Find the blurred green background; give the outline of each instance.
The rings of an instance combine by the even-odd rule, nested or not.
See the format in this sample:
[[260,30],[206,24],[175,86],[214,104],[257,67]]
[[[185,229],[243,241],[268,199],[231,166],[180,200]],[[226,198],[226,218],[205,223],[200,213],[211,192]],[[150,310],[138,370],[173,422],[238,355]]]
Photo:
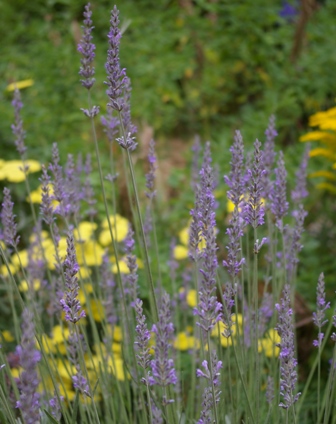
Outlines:
[[[229,161],[228,151],[235,128],[241,129],[247,145],[251,147],[256,137],[263,139],[269,116],[276,114],[279,147],[284,149],[291,184],[303,149],[297,138],[307,130],[308,115],[334,105],[336,90],[335,66],[336,60],[336,1],[318,1],[246,0],[233,2],[229,0],[124,0],[116,1],[124,33],[121,44],[121,61],[132,81],[132,113],[141,134],[154,134],[162,161],[163,179],[168,178],[170,207],[164,211],[172,220],[175,234],[187,222],[191,193],[184,195],[179,188],[186,182],[186,166],[189,146],[195,134],[213,141],[213,152],[221,167],[221,175],[228,171]],[[58,142],[62,154],[93,151],[89,124],[79,109],[87,105],[86,91],[80,86],[78,73],[80,57],[76,50],[81,34],[82,15],[85,2],[81,0],[45,1],[1,0],[0,55],[0,138],[2,159],[16,158],[10,126],[13,120],[12,93],[5,89],[14,81],[33,79],[35,83],[22,91],[24,106],[22,111],[29,149],[28,158],[50,159],[51,142]],[[310,182],[308,232],[302,257],[301,280],[315,282],[320,272],[325,270],[327,283],[334,278],[335,236],[335,217],[334,197],[317,191]],[[92,90],[93,100],[105,112],[107,102],[104,83],[109,15],[113,3],[102,0],[92,2],[96,52],[96,83]],[[101,126],[98,131],[102,151],[109,150]],[[321,169],[323,162],[311,161],[310,170]],[[314,299],[315,283],[309,287],[310,299]]]

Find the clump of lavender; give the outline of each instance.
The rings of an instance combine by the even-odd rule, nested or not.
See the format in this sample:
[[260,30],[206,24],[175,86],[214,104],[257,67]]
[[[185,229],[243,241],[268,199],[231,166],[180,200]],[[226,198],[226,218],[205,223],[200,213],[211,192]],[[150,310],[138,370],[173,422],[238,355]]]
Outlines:
[[263,185],[262,187],[263,178],[265,171],[263,165],[263,157],[261,149],[261,143],[257,139],[254,144],[254,157],[252,169],[249,168],[247,171],[250,181],[248,189],[248,196],[249,196],[244,209],[244,218],[246,222],[250,224],[254,228],[256,228],[264,223],[264,216],[265,212],[262,200]]
[[315,347],[320,347],[324,337],[324,333],[322,333],[321,328],[329,321],[325,317],[326,310],[330,308],[330,302],[326,302],[325,297],[325,288],[324,275],[325,274],[321,273],[318,280],[317,291],[317,312],[313,312],[313,323],[317,326],[319,330],[317,339],[312,342]]
[[77,262],[73,235],[70,230],[67,237],[67,255],[64,264],[65,271],[64,272],[66,290],[65,293],[65,298],[60,300],[60,302],[65,313],[66,320],[74,324],[75,324],[82,318],[86,316],[85,311],[81,309],[81,305],[78,299],[78,293],[79,287],[78,283],[77,274],[79,270],[79,266]]
[[[174,385],[178,382],[173,359],[169,359],[170,345],[169,341],[171,340],[174,332],[174,327],[171,320],[170,303],[170,299],[168,293],[163,293],[161,303],[159,310],[159,319],[158,323],[153,325],[152,330],[156,335],[155,354],[154,359],[150,362],[152,374],[148,379],[150,385],[158,385],[165,388],[170,385]],[[164,405],[173,402],[173,400],[169,400],[164,397],[163,401]]]
[[209,332],[221,318],[222,305],[217,300],[215,295],[216,289],[216,271],[218,267],[218,262],[216,254],[217,248],[215,230],[216,224],[214,207],[215,201],[213,193],[213,182],[212,169],[210,165],[206,165],[200,170],[201,185],[199,199],[198,213],[199,225],[201,230],[202,238],[205,240],[206,244],[203,254],[203,262],[200,271],[202,278],[199,294],[199,303],[194,310],[194,314],[198,316],[200,320],[196,323],[206,332]]
[[23,128],[23,122],[21,116],[21,110],[23,106],[21,99],[20,91],[16,88],[14,92],[14,97],[12,103],[13,108],[14,106],[14,111],[15,115],[14,122],[11,127],[13,133],[15,137],[15,146],[21,157],[23,156],[27,149],[25,145],[24,141],[26,134]]
[[290,288],[288,284],[286,284],[283,291],[283,296],[280,303],[275,305],[278,312],[278,322],[276,329],[282,341],[276,346],[280,347],[280,352],[279,356],[280,360],[280,395],[282,396],[282,400],[279,405],[282,408],[287,409],[291,407],[298,399],[301,393],[295,394],[296,390],[297,376],[297,361],[295,357],[294,334],[294,328],[292,319],[293,311],[290,305]]
[[11,247],[16,248],[19,242],[20,238],[17,234],[17,225],[15,221],[15,216],[13,212],[13,208],[14,204],[12,201],[10,191],[6,186],[3,191],[4,196],[2,205],[1,218],[3,230],[2,231],[2,237],[4,241],[7,245]]
[[95,70],[92,64],[95,57],[95,46],[92,42],[92,33],[93,27],[91,18],[92,14],[90,2],[85,6],[85,10],[83,14],[84,18],[82,29],[83,31],[83,35],[77,49],[82,55],[81,61],[81,65],[80,69],[79,74],[83,79],[81,81],[82,86],[90,90],[93,85],[95,81],[94,74],[95,74]]
[[22,314],[22,332],[21,345],[16,348],[16,352],[19,357],[19,363],[23,370],[19,376],[18,385],[20,392],[20,397],[15,406],[20,409],[23,419],[26,424],[35,424],[40,421],[40,417],[39,410],[40,406],[39,399],[39,395],[37,391],[39,383],[39,379],[37,371],[37,365],[41,358],[41,354],[35,347],[35,329],[32,312],[25,308]]
[[[219,401],[221,392],[219,388],[220,384],[220,370],[223,366],[221,361],[218,360],[217,355],[215,349],[211,353],[211,369],[209,366],[208,361],[204,360],[202,363],[203,370],[197,369],[196,373],[197,377],[205,378],[208,382],[208,386],[205,388],[203,395],[202,407],[200,419],[198,420],[198,424],[211,424],[214,422],[213,417],[214,407],[215,409]],[[212,374],[210,370],[210,369],[212,370]]]

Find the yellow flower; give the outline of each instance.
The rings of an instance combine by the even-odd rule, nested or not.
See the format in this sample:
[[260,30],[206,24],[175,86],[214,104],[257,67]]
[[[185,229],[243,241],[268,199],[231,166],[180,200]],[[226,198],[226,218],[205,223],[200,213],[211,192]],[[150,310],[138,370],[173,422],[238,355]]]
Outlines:
[[104,313],[104,309],[100,301],[93,299],[91,300],[90,301],[90,305],[93,319],[97,322],[101,322],[104,318],[105,314]]
[[187,292],[186,300],[188,305],[193,308],[197,306],[197,291],[193,289],[192,289]]
[[14,338],[11,333],[7,330],[3,330],[1,333],[1,335],[2,339],[6,341],[7,342],[13,342],[14,340]]
[[25,80],[18,81],[10,84],[6,87],[6,91],[13,91],[17,89],[19,90],[30,87],[31,86],[34,84],[34,80],[32,79],[27,79]]
[[272,329],[270,329],[265,335],[263,339],[258,340],[258,350],[259,352],[263,352],[267,357],[278,357],[280,352],[280,348],[275,345],[279,343],[280,343],[281,339],[276,330]]
[[175,259],[180,260],[186,259],[188,256],[188,248],[182,245],[176,245],[174,249],[173,255]]
[[[122,242],[126,237],[128,232],[129,226],[128,220],[120,215],[116,214],[109,217],[112,229],[112,233],[114,238],[116,242]],[[99,236],[99,241],[102,246],[107,246],[112,244],[112,241],[111,237],[107,217],[102,223],[102,230]]]
[[[19,290],[22,292],[27,292],[30,288],[28,283],[27,280],[22,280],[19,285]],[[38,291],[41,287],[41,281],[37,279],[34,279],[33,281],[32,288],[34,291]]]
[[28,262],[28,253],[26,249],[25,250],[19,251],[18,254],[19,255],[15,254],[11,257],[11,261],[13,265],[17,268],[21,267],[21,265],[24,269],[27,266]]
[[[129,274],[130,272],[126,262],[126,258],[124,257],[125,258],[120,258],[118,263],[119,267],[119,270],[121,274]],[[118,268],[117,263],[113,263],[112,267],[111,269],[114,274],[117,274],[118,272]],[[143,268],[143,262],[138,258],[137,257],[136,262],[139,268]],[[115,262],[115,258],[113,257],[110,259],[114,262]]]
[[104,252],[102,248],[96,241],[92,240],[88,240],[84,243],[76,243],[77,261],[79,265],[93,266],[97,266],[101,265]]
[[196,337],[190,335],[186,332],[179,332],[176,337],[176,338],[174,342],[174,347],[175,349],[183,351],[193,349],[199,349],[200,345],[200,343],[199,339],[195,338]]
[[40,163],[35,160],[26,160],[23,164],[23,160],[10,160],[12,161],[7,161],[2,164],[0,170],[0,180],[6,179],[11,182],[21,182],[25,180],[25,174],[23,170],[24,165],[28,166],[27,174],[35,172],[40,171],[41,167]]
[[79,223],[78,227],[74,230],[74,236],[77,242],[81,240],[86,240],[90,239],[93,233],[96,229],[97,228],[97,224],[93,222],[84,221],[80,223]]

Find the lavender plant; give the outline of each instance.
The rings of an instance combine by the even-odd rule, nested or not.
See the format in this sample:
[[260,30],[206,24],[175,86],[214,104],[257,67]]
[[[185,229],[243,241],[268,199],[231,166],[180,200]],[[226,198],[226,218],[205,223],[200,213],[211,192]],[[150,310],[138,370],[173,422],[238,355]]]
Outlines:
[[[301,381],[296,349],[295,312],[296,281],[304,228],[308,149],[304,156],[292,188],[285,167],[285,154],[275,150],[275,117],[270,117],[264,146],[256,139],[253,155],[245,150],[242,133],[236,130],[231,150],[231,171],[223,178],[228,187],[227,196],[233,207],[226,221],[222,223],[223,198],[216,198],[221,183],[215,171],[209,141],[204,145],[202,165],[200,139],[194,143],[191,183],[195,198],[188,228],[178,234],[186,252],[184,258],[176,257],[178,241],[172,243],[169,253],[161,237],[166,227],[157,232],[157,222],[163,223],[166,212],[158,216],[160,197],[155,186],[155,172],[159,167],[153,141],[149,142],[148,172],[141,180],[134,159],[136,128],[131,119],[131,82],[120,62],[119,52],[121,39],[119,12],[115,6],[111,13],[106,67],[107,105],[92,106],[91,93],[100,85],[95,83],[92,6],[88,3],[84,10],[83,35],[78,47],[81,56],[80,83],[87,90],[89,101],[83,115],[91,122],[97,161],[71,154],[63,165],[57,143],[51,147],[51,163],[42,164],[37,209],[29,183],[37,183],[25,167],[23,155],[28,151],[20,111],[23,105],[17,90],[14,101],[14,144],[21,158],[34,227],[32,232],[21,223],[22,213],[16,210],[15,191],[4,187],[1,216],[0,250],[3,263],[0,267],[1,282],[4,288],[3,313],[8,319],[1,324],[0,383],[0,420],[15,424],[19,417],[24,423],[51,422],[66,423],[195,423],[261,423],[306,422],[309,414],[326,424],[335,411],[333,396],[335,389],[335,347],[327,387],[321,384],[322,361],[330,340],[335,341],[335,333],[330,335],[335,316],[324,330],[330,305],[322,273],[317,286],[317,309],[311,318],[317,328],[315,359],[307,382]],[[120,158],[127,183],[127,197],[130,203],[128,218],[120,215],[122,209],[117,201],[115,178]],[[104,169],[95,118],[101,108],[107,111],[102,119],[110,151],[110,168]],[[307,397],[317,369],[317,408],[307,411]],[[93,188],[99,172],[100,191]],[[292,205],[287,200],[287,189],[291,190]]]

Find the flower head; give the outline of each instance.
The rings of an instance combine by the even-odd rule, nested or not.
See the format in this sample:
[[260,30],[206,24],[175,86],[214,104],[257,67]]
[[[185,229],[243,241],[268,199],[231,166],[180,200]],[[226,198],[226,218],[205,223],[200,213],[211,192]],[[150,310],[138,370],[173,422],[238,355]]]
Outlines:
[[92,42],[93,37],[91,33],[93,28],[91,18],[92,14],[90,2],[85,6],[85,10],[83,14],[85,19],[84,19],[82,28],[83,30],[83,35],[77,49],[82,55],[81,61],[81,65],[79,73],[82,78],[81,82],[82,86],[89,90],[93,85],[95,81],[94,77],[95,70],[92,65],[95,55],[94,51],[96,46]]

